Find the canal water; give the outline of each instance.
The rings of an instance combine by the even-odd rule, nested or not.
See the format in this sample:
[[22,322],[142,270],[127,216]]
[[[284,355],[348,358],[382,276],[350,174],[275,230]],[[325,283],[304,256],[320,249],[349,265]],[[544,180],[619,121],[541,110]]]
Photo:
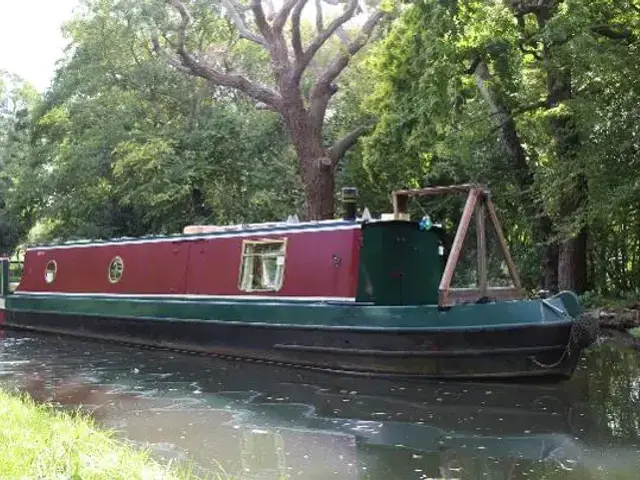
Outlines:
[[634,348],[603,340],[586,352],[576,375],[569,381],[561,384],[398,381],[342,376],[211,358],[47,335],[0,331],[0,388],[44,391],[56,385],[59,393],[67,385],[88,385],[92,388],[59,397],[66,404],[82,403],[100,422],[136,444],[148,448],[164,460],[187,460],[212,475],[244,480],[291,479],[636,479],[640,477],[640,353]]

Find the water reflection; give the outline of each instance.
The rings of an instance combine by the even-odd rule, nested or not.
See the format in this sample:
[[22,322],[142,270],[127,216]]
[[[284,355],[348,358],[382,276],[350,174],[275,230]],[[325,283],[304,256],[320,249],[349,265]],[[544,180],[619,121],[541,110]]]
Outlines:
[[148,446],[164,458],[191,459],[208,471],[225,471],[230,477],[244,479],[332,479],[478,478],[507,479],[530,478],[563,479],[635,478],[640,466],[638,440],[640,413],[640,357],[636,351],[603,343],[588,350],[577,374],[568,383],[552,385],[539,384],[441,383],[356,378],[309,372],[258,364],[229,362],[209,358],[56,337],[7,332],[0,344],[0,383],[6,388],[26,388],[41,395],[40,400],[54,400],[67,405],[84,404],[98,419],[133,441]]

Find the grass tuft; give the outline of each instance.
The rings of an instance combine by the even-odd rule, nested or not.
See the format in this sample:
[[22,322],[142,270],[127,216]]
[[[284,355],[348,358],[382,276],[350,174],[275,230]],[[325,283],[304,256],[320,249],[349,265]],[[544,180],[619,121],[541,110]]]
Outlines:
[[107,480],[193,480],[197,478],[190,469],[184,469],[162,464],[152,458],[149,452],[137,449],[115,438],[112,433],[98,428],[92,419],[78,412],[69,413],[55,410],[49,407],[35,404],[28,396],[18,397],[0,391],[0,475],[0,479]]

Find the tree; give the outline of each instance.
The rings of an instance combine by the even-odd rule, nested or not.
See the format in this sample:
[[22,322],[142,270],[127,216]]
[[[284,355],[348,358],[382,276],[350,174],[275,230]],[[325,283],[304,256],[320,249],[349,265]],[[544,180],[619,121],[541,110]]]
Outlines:
[[152,53],[136,10],[124,8],[119,0],[89,0],[84,2],[86,14],[65,25],[71,47],[42,103],[33,115],[30,127],[34,154],[30,162],[22,162],[21,175],[28,180],[17,188],[23,210],[31,209],[39,223],[37,231],[40,240],[125,236],[177,232],[190,223],[235,223],[286,218],[297,209],[301,191],[295,168],[295,159],[279,118],[270,112],[257,110],[245,100],[221,95],[209,87],[204,80],[178,72]]
[[408,8],[370,58],[371,71],[377,82],[367,103],[379,119],[372,134],[365,139],[363,164],[369,175],[367,181],[383,190],[411,184],[418,186],[425,182],[476,181],[489,184],[503,210],[504,227],[520,260],[526,267],[525,279],[531,288],[542,286],[583,291],[590,284],[608,290],[605,279],[592,277],[597,270],[623,288],[629,288],[638,278],[638,236],[628,237],[638,221],[637,201],[638,189],[632,169],[637,167],[637,109],[631,105],[638,99],[638,42],[640,27],[637,5],[626,0],[566,1],[532,0],[493,2],[481,0],[424,0]]
[[[359,126],[328,147],[325,143],[324,126],[329,104],[337,89],[335,82],[354,56],[367,44],[377,26],[386,15],[383,4],[371,9],[366,3],[355,0],[316,0],[315,37],[304,47],[302,16],[308,0],[284,0],[277,11],[271,1],[253,0],[246,4],[228,0],[222,0],[222,6],[234,25],[238,37],[263,49],[268,55],[273,85],[267,85],[235,71],[225,51],[212,57],[206,53],[216,50],[210,46],[199,45],[193,33],[194,22],[191,10],[201,16],[205,15],[197,4],[188,8],[181,0],[165,0],[180,17],[179,25],[161,38],[156,35],[153,40],[156,52],[167,57],[172,66],[191,75],[203,78],[213,85],[240,91],[261,105],[280,114],[284,121],[299,161],[299,168],[305,191],[308,219],[332,218],[334,213],[334,190],[336,166],[344,154],[366,130],[366,126]],[[337,53],[324,65],[319,61],[323,47],[337,37],[342,43]],[[325,25],[323,10],[325,4],[343,5],[344,9],[332,20]],[[361,11],[368,16],[357,33],[351,35],[345,27]],[[306,88],[305,81],[310,75],[313,79],[310,87]],[[210,9],[220,8],[218,4],[207,4]],[[169,56],[165,49],[172,51],[177,57]],[[284,34],[288,23],[289,35]],[[251,23],[246,18],[250,13]]]
[[23,182],[28,181],[20,175],[22,166],[30,161],[32,150],[30,143],[31,113],[39,98],[35,88],[17,76],[4,71],[0,70],[0,254],[9,254],[16,246],[20,238],[29,227],[32,220],[26,212],[18,207],[19,203],[18,192]]

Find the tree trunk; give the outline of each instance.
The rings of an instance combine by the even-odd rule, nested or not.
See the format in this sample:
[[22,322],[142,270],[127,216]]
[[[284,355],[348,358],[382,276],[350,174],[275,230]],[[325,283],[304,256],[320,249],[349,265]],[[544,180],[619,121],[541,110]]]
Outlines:
[[306,211],[304,217],[308,220],[319,220],[330,219],[334,217],[334,188],[335,182],[332,162],[326,149],[323,145],[322,128],[315,128],[305,108],[295,95],[291,95],[291,103],[286,104],[284,108],[286,124],[299,161],[300,175],[304,185],[306,201]]
[[301,165],[302,169],[301,176],[304,183],[306,202],[306,218],[309,220],[317,220],[330,219],[334,217],[334,176],[331,168],[321,164],[322,160],[314,156],[309,157],[301,157]]
[[558,293],[559,253],[559,246],[556,241],[548,240],[554,236],[553,226],[550,217],[546,216],[538,222],[538,234],[535,236],[543,241],[547,240],[543,253],[542,260],[542,284],[544,289],[554,293]]
[[[550,125],[555,144],[555,151],[558,163],[569,165],[569,168],[563,168],[563,173],[569,178],[570,168],[579,169],[578,173],[568,186],[561,185],[560,212],[561,221],[571,223],[585,205],[587,198],[587,184],[580,161],[579,154],[581,140],[571,112],[561,112],[551,116]],[[587,231],[584,225],[577,233],[573,233],[561,242],[558,253],[558,289],[563,290],[570,290],[581,294],[587,286]],[[552,59],[552,50],[548,44],[543,44],[543,60],[546,73],[548,100],[553,107],[572,98],[572,77],[570,67],[555,65]],[[554,13],[552,9],[541,9],[536,14],[537,22],[540,29],[544,29],[548,20]]]
[[[558,286],[560,290],[570,290],[580,294],[585,290],[587,283],[587,231],[586,226],[582,226],[576,233],[570,235],[562,241],[559,251],[558,280]],[[578,156],[580,143],[579,136],[571,113],[565,113],[551,119],[552,134],[555,138],[557,162],[579,164],[573,168],[582,169]],[[584,174],[580,171],[567,187],[562,188],[560,203],[560,215],[561,221],[571,223],[585,205],[587,198],[587,183]],[[571,76],[565,72],[558,75],[550,74],[549,88],[561,89],[554,92],[562,98],[571,98]]]
[[551,240],[554,236],[554,228],[551,219],[542,207],[537,207],[536,195],[540,195],[535,188],[535,180],[533,172],[527,160],[527,155],[524,149],[512,114],[500,91],[494,85],[490,85],[491,76],[487,64],[482,60],[478,62],[474,72],[478,88],[483,98],[488,105],[493,118],[499,125],[499,134],[501,146],[506,155],[509,172],[513,177],[522,199],[524,208],[532,223],[532,239],[534,244],[543,247],[540,284],[545,289],[555,293],[558,288],[558,246],[556,242]]
[[562,242],[559,253],[558,282],[560,290],[570,290],[579,293],[585,292],[587,275],[586,267],[587,245],[587,233],[584,228],[577,236],[568,239]]
[[559,291],[559,277],[558,279],[559,271],[559,247],[557,243],[554,242],[547,245],[543,254],[542,264],[543,282],[543,288],[554,294]]

